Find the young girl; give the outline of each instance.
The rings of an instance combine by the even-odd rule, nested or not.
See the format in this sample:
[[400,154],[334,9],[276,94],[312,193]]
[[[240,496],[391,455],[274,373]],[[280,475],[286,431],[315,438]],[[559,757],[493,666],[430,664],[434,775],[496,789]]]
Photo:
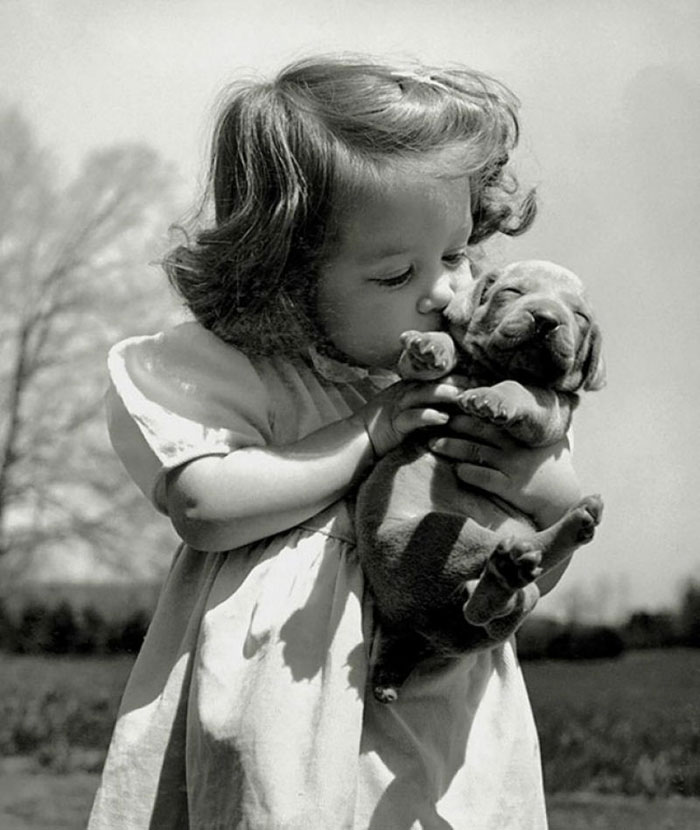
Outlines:
[[495,492],[546,525],[580,495],[566,445],[540,452],[517,448],[490,426],[454,412],[461,378],[430,384],[397,383],[393,372],[403,330],[442,328],[441,312],[457,290],[470,283],[470,248],[495,233],[519,234],[534,218],[534,197],[521,191],[506,165],[518,133],[515,100],[499,83],[466,69],[400,68],[360,61],[324,59],[293,64],[270,82],[241,86],[230,97],[215,131],[211,172],[215,221],[169,257],[165,268],[197,320],[152,337],[131,338],[111,351],[110,430],[115,448],[142,491],[171,519],[182,540],[123,701],[89,827],[110,830],[147,828],[365,830],[545,828],[546,824],[537,738],[513,643],[457,660],[447,669],[414,673],[394,706],[381,707],[365,689],[372,634],[372,608],[355,554],[348,496],[376,460],[419,427],[445,425],[445,435],[434,448],[454,460],[462,481]]

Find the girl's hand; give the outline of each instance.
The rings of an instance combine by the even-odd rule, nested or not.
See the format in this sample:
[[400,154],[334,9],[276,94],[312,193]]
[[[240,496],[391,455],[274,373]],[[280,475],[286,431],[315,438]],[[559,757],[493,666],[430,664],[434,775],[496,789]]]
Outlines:
[[449,378],[431,383],[421,382],[400,381],[387,388],[365,404],[354,416],[362,421],[369,437],[376,456],[381,457],[401,443],[407,435],[422,427],[446,425],[450,419],[449,413],[440,410],[447,408],[453,408],[465,388],[457,378]]
[[459,462],[456,466],[457,475],[465,483],[493,494],[512,504],[521,511],[532,517],[538,528],[545,528],[559,519],[567,509],[581,498],[581,491],[573,465],[570,447],[567,437],[553,446],[541,448],[527,448],[517,442],[497,427],[472,416],[459,414],[449,420],[450,429],[461,437],[445,437],[434,439],[430,442],[431,449],[441,455]]

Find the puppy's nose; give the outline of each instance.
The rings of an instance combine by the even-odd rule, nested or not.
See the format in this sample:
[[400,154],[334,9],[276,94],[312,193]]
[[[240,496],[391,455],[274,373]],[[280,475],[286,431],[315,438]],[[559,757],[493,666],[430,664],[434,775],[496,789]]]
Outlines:
[[544,308],[539,308],[532,311],[536,326],[538,330],[546,332],[556,329],[562,322],[558,315],[553,310]]

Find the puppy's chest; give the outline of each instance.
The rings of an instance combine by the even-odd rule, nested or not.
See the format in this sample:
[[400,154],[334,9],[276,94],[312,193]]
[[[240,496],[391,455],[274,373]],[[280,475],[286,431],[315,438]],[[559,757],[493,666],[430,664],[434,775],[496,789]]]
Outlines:
[[522,530],[523,526],[532,527],[528,518],[514,507],[496,496],[466,485],[457,478],[454,462],[437,456],[425,448],[422,452],[416,452],[412,460],[394,469],[386,515],[387,519],[413,518],[430,513],[458,515],[484,528],[511,533]]

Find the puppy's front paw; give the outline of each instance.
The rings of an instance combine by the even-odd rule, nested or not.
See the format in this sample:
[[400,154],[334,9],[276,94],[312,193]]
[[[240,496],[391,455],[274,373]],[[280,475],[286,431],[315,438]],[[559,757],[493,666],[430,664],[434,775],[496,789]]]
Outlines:
[[439,378],[447,374],[454,367],[456,360],[456,354],[453,340],[444,332],[429,332],[407,331],[400,336],[403,350],[399,360],[398,367],[399,374],[405,379],[430,380]]
[[492,386],[484,387],[479,387],[465,391],[459,400],[460,405],[468,413],[501,426],[520,428],[531,420],[533,415],[533,394],[518,382],[513,380],[503,380]]
[[469,414],[497,425],[506,425],[514,422],[518,416],[517,408],[513,407],[499,392],[492,388],[479,388],[465,392],[459,399],[460,406]]

